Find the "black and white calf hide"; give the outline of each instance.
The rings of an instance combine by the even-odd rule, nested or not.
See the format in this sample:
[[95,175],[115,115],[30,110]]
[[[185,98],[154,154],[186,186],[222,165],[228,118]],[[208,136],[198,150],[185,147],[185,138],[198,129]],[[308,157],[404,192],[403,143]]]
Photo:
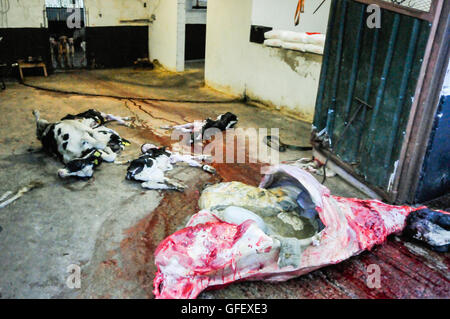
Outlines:
[[90,119],[94,120],[96,124],[91,124],[95,126],[104,125],[107,123],[115,121],[124,126],[130,126],[126,121],[131,121],[131,117],[122,117],[97,111],[93,109],[89,109],[89,110],[79,114],[75,115],[69,114],[60,120],[73,120],[77,119],[81,120]]
[[173,164],[180,162],[186,163],[193,167],[198,167],[209,173],[215,173],[215,169],[208,165],[204,165],[200,162],[208,158],[205,156],[197,156],[183,155],[171,152],[164,147],[157,147],[151,144],[144,144],[141,149],[143,154],[137,159],[132,161],[128,168],[126,178],[129,180],[144,182],[140,185],[144,188],[159,190],[176,190],[181,191],[185,189],[187,186],[173,179],[165,177],[165,172],[169,171],[173,169]]
[[196,122],[180,125],[169,127],[162,127],[168,129],[172,129],[180,131],[183,133],[191,133],[191,144],[195,141],[208,140],[212,137],[208,133],[208,129],[213,129],[223,131],[233,128],[238,122],[238,117],[234,114],[230,112],[226,113],[218,116],[216,120],[213,120],[209,118],[201,122]]
[[105,119],[99,112],[92,110],[86,112],[75,116],[69,115],[59,122],[55,123],[51,123],[40,118],[39,112],[35,110],[33,113],[36,119],[37,131],[36,130],[37,137],[41,142],[45,151],[49,154],[56,157],[67,166],[63,169],[59,170],[58,175],[63,178],[71,176],[83,178],[91,178],[95,168],[102,162],[114,162],[118,154],[129,142],[121,137],[115,131],[100,124],[105,123]]

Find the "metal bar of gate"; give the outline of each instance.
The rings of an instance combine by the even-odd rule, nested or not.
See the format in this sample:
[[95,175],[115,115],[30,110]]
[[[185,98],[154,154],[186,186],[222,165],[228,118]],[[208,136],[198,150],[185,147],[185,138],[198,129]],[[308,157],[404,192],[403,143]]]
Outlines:
[[363,36],[364,24],[365,6],[361,5],[358,30],[357,36],[356,43],[353,54],[353,61],[350,79],[349,87],[347,95],[347,99],[345,107],[345,124],[348,124],[350,109],[352,104],[358,70],[361,44]]
[[[375,28],[371,51],[370,63],[366,86],[364,94],[364,101],[367,103],[370,96],[370,92],[372,87],[374,71],[375,69],[375,64],[378,51],[379,32],[379,28]],[[361,154],[363,147],[361,143],[363,134],[363,130],[361,130],[358,135],[357,144],[358,150],[358,154]],[[362,120],[364,124],[365,122],[367,110],[365,107],[362,112]]]
[[388,141],[387,151],[384,162],[384,168],[387,170],[391,161],[395,140],[395,138],[398,133],[400,118],[402,111],[406,93],[408,87],[409,81],[410,76],[413,65],[413,61],[415,54],[417,46],[417,42],[421,23],[416,19],[414,23],[411,35],[407,54],[405,64],[404,70],[400,87],[400,91],[391,128],[392,128]]
[[332,85],[332,99],[329,111],[327,122],[327,131],[330,136],[330,145],[332,145],[332,138],[334,126],[336,111],[337,93],[340,75],[341,60],[342,56],[343,46],[343,40],[345,28],[345,18],[347,11],[347,0],[344,0],[342,3],[341,15],[340,19],[341,23],[339,27],[338,44],[336,58],[334,66],[335,73],[334,73]]
[[[369,128],[368,137],[369,142],[373,139],[375,130],[375,124],[384,96],[387,78],[389,73],[393,56],[400,23],[400,15],[397,14],[394,19],[394,23],[389,42],[388,50],[386,56],[380,83],[377,94],[376,101],[373,112]],[[373,147],[375,143],[370,143],[368,155],[372,152]]]
[[320,116],[323,111],[322,107],[323,103],[323,99],[325,90],[325,86],[330,54],[329,53],[331,45],[332,37],[332,31],[334,27],[335,15],[337,8],[338,1],[333,1],[330,10],[330,16],[327,29],[327,35],[326,42],[321,71],[320,79],[320,83],[318,92],[316,110],[315,109],[316,115],[315,113],[316,118],[315,123],[317,123]]

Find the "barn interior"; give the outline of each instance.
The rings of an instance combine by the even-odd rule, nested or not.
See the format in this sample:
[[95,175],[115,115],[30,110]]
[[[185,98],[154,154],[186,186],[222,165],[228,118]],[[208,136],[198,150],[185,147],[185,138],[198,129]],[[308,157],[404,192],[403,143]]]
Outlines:
[[[446,141],[450,135],[448,20],[450,2],[431,0],[423,7],[393,5],[391,0],[349,0],[303,1],[299,24],[295,25],[294,16],[298,0],[0,0],[0,74],[5,87],[0,92],[0,196],[30,187],[5,206],[0,200],[0,299],[89,298],[154,298],[155,250],[164,239],[184,227],[191,216],[199,211],[198,201],[206,186],[234,180],[257,187],[264,175],[262,168],[269,165],[260,153],[253,155],[245,143],[235,146],[235,151],[245,154],[244,163],[212,163],[215,174],[182,163],[166,174],[186,185],[185,191],[148,190],[125,178],[127,161],[139,157],[143,143],[174,149],[178,142],[165,127],[212,119],[229,111],[239,117],[237,128],[270,131],[256,136],[257,144],[266,152],[275,152],[263,139],[275,128],[279,131],[280,140],[289,145],[312,146],[312,150],[289,149],[275,153],[279,163],[292,164],[306,158],[315,158],[330,169],[330,176],[324,179],[319,169],[311,174],[335,195],[350,198],[382,200],[386,203],[450,211],[449,145]],[[221,289],[202,292],[199,299],[317,299],[446,298],[450,296],[449,254],[434,251],[419,241],[397,234],[389,237],[386,242],[340,263],[319,269],[297,278],[282,282],[242,281]],[[65,164],[46,153],[36,135],[36,121],[31,112],[38,110],[43,118],[54,124],[69,114],[77,114],[90,109],[132,120],[126,126],[114,121],[106,125],[130,143],[116,157],[122,164],[102,163],[91,179],[60,178],[57,173]],[[265,32],[280,30],[327,35],[321,53],[267,45]],[[382,270],[382,286],[374,288],[367,284],[368,267],[374,263]],[[382,16],[380,28],[366,26],[371,3],[377,4]],[[81,286],[74,287],[67,283],[75,265],[79,267]],[[319,131],[330,133],[331,146],[321,143]]]

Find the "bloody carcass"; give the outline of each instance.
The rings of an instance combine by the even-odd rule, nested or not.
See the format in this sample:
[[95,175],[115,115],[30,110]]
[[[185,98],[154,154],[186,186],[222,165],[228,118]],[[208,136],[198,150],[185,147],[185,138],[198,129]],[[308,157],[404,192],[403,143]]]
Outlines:
[[[191,218],[186,227],[168,237],[160,244],[155,253],[155,262],[158,268],[154,283],[155,298],[195,298],[208,287],[220,287],[239,280],[262,280],[272,282],[283,281],[299,276],[328,265],[338,263],[384,242],[388,235],[401,232],[405,228],[407,218],[412,212],[423,211],[427,207],[391,206],[376,200],[361,200],[332,196],[329,190],[318,182],[313,176],[297,167],[282,165],[270,169],[258,188],[235,182],[218,184],[205,189],[199,201],[199,206],[202,210]],[[443,216],[440,228],[440,244],[449,245],[448,212],[434,212]]]

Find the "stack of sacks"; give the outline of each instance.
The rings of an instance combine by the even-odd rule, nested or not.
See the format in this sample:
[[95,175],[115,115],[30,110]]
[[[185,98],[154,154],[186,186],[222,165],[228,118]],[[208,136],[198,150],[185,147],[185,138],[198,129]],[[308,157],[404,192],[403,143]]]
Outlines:
[[265,39],[264,45],[274,47],[282,47],[280,48],[295,50],[303,52],[309,52],[319,54],[323,54],[325,42],[325,35],[318,33],[310,33],[289,31],[279,30],[273,30],[265,33]]

